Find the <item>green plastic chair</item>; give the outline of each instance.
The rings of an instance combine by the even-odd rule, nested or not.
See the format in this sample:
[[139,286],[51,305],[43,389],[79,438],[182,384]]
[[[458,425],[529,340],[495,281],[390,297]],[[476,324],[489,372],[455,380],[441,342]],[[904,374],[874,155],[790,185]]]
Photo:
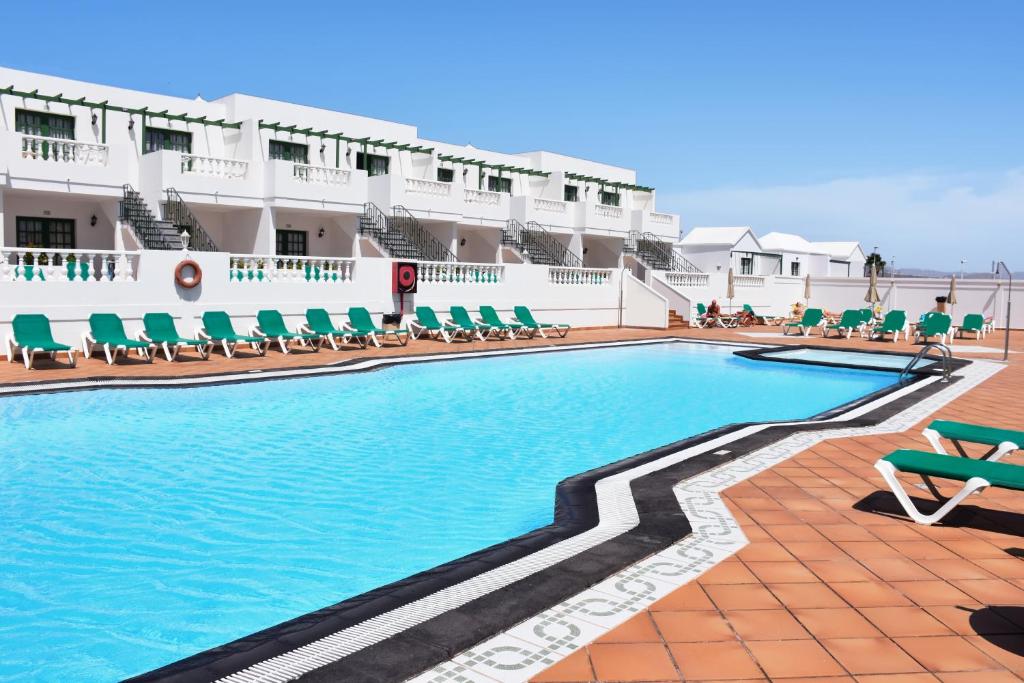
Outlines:
[[529,338],[533,337],[532,331],[521,323],[507,323],[502,320],[495,309],[492,306],[482,305],[479,309],[482,322],[494,328],[501,330],[505,330],[513,340],[519,332],[526,332]]
[[957,336],[962,339],[964,332],[972,332],[976,335],[976,339],[982,339],[984,336],[984,316],[981,314],[966,314],[962,324],[957,330]]
[[280,312],[274,309],[264,309],[257,312],[257,325],[251,330],[255,336],[263,336],[277,342],[283,354],[289,353],[288,342],[297,340],[303,348],[309,342],[315,352],[319,350],[323,340],[322,336],[316,333],[294,332],[289,331]]
[[811,330],[822,323],[824,316],[822,309],[807,309],[804,313],[801,321],[786,323],[783,327],[783,334],[787,335],[789,329],[798,329],[803,336],[809,336]]
[[156,348],[153,343],[131,339],[126,335],[123,323],[119,316],[115,314],[92,314],[89,319],[89,330],[82,335],[83,355],[89,357],[97,345],[102,347],[108,363],[112,365],[115,361],[119,352],[126,356],[129,350],[134,349],[150,363],[154,359],[149,350]]
[[57,353],[67,353],[69,364],[74,368],[76,364],[75,349],[71,346],[54,341],[50,323],[47,317],[41,314],[18,314],[12,318],[12,333],[6,336],[7,361],[13,362],[15,354],[20,349],[26,369],[33,369],[35,354],[40,353],[48,353],[52,360],[56,358]]
[[168,361],[173,362],[182,348],[194,347],[204,360],[208,359],[213,346],[212,341],[185,338],[179,335],[172,316],[167,313],[149,313],[144,315],[143,320],[144,329],[139,334],[140,340],[154,343],[162,348]]
[[239,344],[249,344],[261,356],[265,355],[271,342],[270,338],[247,335],[240,335],[236,333],[229,315],[222,311],[211,311],[203,314],[202,318],[203,326],[197,333],[198,338],[221,343],[226,357],[232,358]]
[[926,316],[923,322],[919,324],[915,333],[915,343],[922,341],[927,342],[930,337],[939,337],[942,343],[946,343],[947,338],[950,334],[952,321],[950,316],[945,314],[933,312],[932,314]]
[[546,338],[545,330],[554,331],[559,337],[564,338],[568,333],[570,329],[570,325],[561,323],[540,323],[535,320],[529,308],[525,306],[516,306],[514,309],[514,319],[531,329],[536,333],[540,334],[542,338]]
[[404,347],[408,342],[409,331],[405,329],[384,329],[375,325],[368,310],[363,307],[351,307],[348,312],[349,324],[348,328],[358,334],[367,336],[379,349],[382,340],[386,340],[388,336],[392,336]]
[[300,327],[300,330],[319,335],[330,344],[335,351],[340,348],[337,342],[339,337],[344,344],[354,339],[361,348],[365,348],[368,341],[368,335],[360,335],[351,330],[337,328],[332,321],[327,311],[321,308],[306,310],[306,324]]
[[906,336],[908,333],[906,329],[907,325],[907,319],[906,312],[902,310],[891,310],[886,315],[881,324],[875,331],[875,337],[884,341],[886,334],[892,334],[894,343],[898,341],[901,331]]
[[460,306],[450,306],[451,323],[458,326],[463,329],[469,331],[480,340],[483,341],[491,337],[497,330],[485,324],[479,324],[474,322],[464,307]]
[[844,311],[839,322],[832,324],[826,326],[822,335],[827,337],[829,330],[836,330],[842,337],[844,334],[847,339],[851,338],[853,332],[860,329],[863,324],[863,317],[861,311],[857,309],[849,309]]
[[447,343],[451,343],[457,336],[462,336],[465,341],[470,341],[470,331],[455,325],[441,323],[433,309],[428,306],[418,306],[415,310],[415,319],[410,322],[410,328],[414,339],[418,339],[421,335],[426,334],[428,338],[434,340],[441,338]]

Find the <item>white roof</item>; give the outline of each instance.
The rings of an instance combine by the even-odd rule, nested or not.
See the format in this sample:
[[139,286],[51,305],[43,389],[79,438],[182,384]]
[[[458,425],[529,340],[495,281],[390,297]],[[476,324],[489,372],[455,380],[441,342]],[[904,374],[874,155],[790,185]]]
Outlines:
[[707,245],[715,245],[734,246],[748,233],[753,233],[749,227],[696,227],[682,237],[681,244],[686,246]]
[[777,232],[771,232],[762,236],[759,240],[764,249],[770,251],[808,254],[815,253],[825,253],[809,241],[798,235],[789,233]]
[[855,255],[855,252],[860,251],[860,256],[865,256],[860,247],[859,242],[815,242],[811,244],[817,251],[826,253],[832,257],[845,259],[849,259]]

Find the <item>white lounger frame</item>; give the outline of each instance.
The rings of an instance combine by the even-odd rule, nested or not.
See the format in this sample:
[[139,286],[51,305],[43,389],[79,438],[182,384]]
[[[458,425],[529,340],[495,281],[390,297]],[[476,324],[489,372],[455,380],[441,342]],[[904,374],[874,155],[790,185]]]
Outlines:
[[[33,369],[35,355],[39,353],[45,353],[49,355],[52,360],[55,360],[58,353],[65,353],[65,351],[49,351],[39,348],[25,347],[19,346],[12,335],[7,335],[6,339],[7,359],[9,363],[14,361],[15,353],[20,350],[26,369]],[[67,351],[69,362],[72,367],[76,367],[76,358],[77,348],[71,347]]]
[[[282,336],[274,336],[265,334],[257,324],[249,328],[249,336],[253,336],[262,337],[271,340],[271,343],[276,342],[279,346],[282,353],[286,355],[290,352],[288,345],[289,341],[297,341],[302,348],[306,347],[308,341],[314,351],[318,353],[324,342],[323,334],[318,338],[314,344],[313,340],[306,340],[301,338],[289,340]],[[301,325],[298,329],[301,335]]]
[[[337,351],[341,348],[337,340],[340,339],[343,344],[349,343],[354,339],[360,348],[366,348],[369,339],[369,335],[359,335],[353,334],[348,330],[338,330],[339,334],[321,334],[321,348],[324,342],[329,343],[333,350]],[[297,329],[298,332],[308,334],[319,334],[311,328],[307,324],[300,324]],[[359,337],[362,336],[362,341]]]
[[440,337],[447,343],[451,343],[456,337],[460,335],[468,341],[471,341],[467,331],[461,328],[451,331],[444,329],[447,325],[443,323],[441,329],[432,329],[420,324],[417,320],[413,319],[409,323],[410,334],[413,340],[418,340],[425,332],[428,339],[436,340]]
[[257,352],[260,357],[265,356],[272,340],[268,338],[260,342],[230,342],[225,339],[218,339],[213,337],[206,332],[204,328],[196,328],[195,335],[197,339],[206,340],[211,341],[211,348],[218,342],[222,345],[226,358],[232,358],[237,347],[240,344],[248,343],[253,350]]
[[[121,345],[100,344],[92,337],[91,332],[85,332],[81,335],[83,354],[88,359],[97,346],[102,347],[108,364],[113,365],[120,351],[125,358],[128,354],[128,347]],[[156,345],[150,342],[148,348],[140,348],[136,349],[139,356],[144,358],[152,364],[155,354]]]
[[[566,324],[548,324],[547,330],[556,332],[560,338],[565,338],[570,330],[570,326]],[[537,327],[535,328],[513,316],[513,320],[518,323],[525,325],[535,333],[539,333],[542,338],[548,338],[544,331],[545,329],[539,322]]]
[[965,499],[972,494],[989,486],[990,482],[981,477],[972,477],[966,481],[960,491],[948,499],[941,495],[928,475],[920,475],[926,486],[936,499],[944,503],[932,514],[925,514],[919,511],[897,477],[899,470],[887,460],[881,459],[875,463],[875,467],[880,473],[910,518],[917,523],[924,525],[930,525],[939,521],[955,508]]
[[[922,433],[936,453],[946,455],[968,457],[956,440],[950,439],[960,453],[954,454],[948,453],[941,442],[942,437],[936,430],[929,428],[925,428]],[[1006,455],[1020,448],[1020,445],[1009,441],[1004,441],[994,447],[987,453],[979,458],[983,460],[997,461]]]
[[136,336],[138,340],[151,343],[162,349],[168,362],[174,362],[178,355],[183,348],[194,346],[203,360],[208,360],[211,352],[214,345],[212,341],[208,341],[204,344],[197,344],[177,343],[172,345],[167,342],[156,342],[147,336],[143,330],[140,330]]
[[[361,334],[349,323],[343,323],[342,331],[349,333],[353,336],[363,336],[377,348],[381,348],[381,340],[376,333],[372,332]],[[389,336],[393,336],[401,346],[407,346],[409,338],[412,334],[408,331],[404,332],[405,336],[404,342],[400,330],[389,330],[382,328],[384,331],[382,337],[385,341]],[[413,335],[413,339],[417,338]]]

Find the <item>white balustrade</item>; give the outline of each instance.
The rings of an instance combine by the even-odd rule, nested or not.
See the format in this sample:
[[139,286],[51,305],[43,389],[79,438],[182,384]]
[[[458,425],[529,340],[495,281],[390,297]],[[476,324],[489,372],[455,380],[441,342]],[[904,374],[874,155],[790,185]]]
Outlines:
[[23,135],[22,148],[22,157],[26,158],[79,165],[106,166],[109,158],[109,147],[103,144],[89,143],[66,139],[62,139],[31,135]]
[[501,202],[501,196],[505,193],[465,188],[465,199],[466,203],[494,206],[499,206]]
[[343,169],[302,164],[294,164],[293,171],[295,180],[306,183],[316,184],[339,185],[348,185],[351,175],[350,171]]
[[665,279],[668,284],[673,287],[707,287],[709,284],[709,275],[706,273],[693,273],[671,272],[665,272]]
[[599,203],[595,205],[595,214],[602,217],[616,219],[621,219],[623,215],[623,211],[622,207],[602,204]]
[[650,212],[649,214],[650,222],[658,224],[673,224],[673,215],[669,214],[660,213],[654,212]]
[[734,276],[734,283],[736,287],[765,287],[765,277],[763,276],[737,275],[739,276]]
[[602,269],[559,267],[549,267],[548,276],[549,283],[559,285],[604,285],[611,281],[612,273],[611,269]]
[[10,282],[17,281],[40,283],[67,282],[96,282],[135,281],[140,253],[123,251],[0,247],[0,281]]
[[419,261],[418,266],[418,279],[421,283],[444,284],[486,285],[491,284],[498,284],[504,281],[504,266],[499,264],[484,264],[445,262],[427,262]]
[[229,258],[229,280],[233,283],[278,282],[303,282],[313,284],[327,284],[352,282],[354,278],[355,259],[346,258],[269,255],[251,255],[231,254]]
[[447,197],[451,194],[452,183],[416,178],[407,178],[405,180],[405,192],[415,194],[422,194]]
[[181,172],[230,179],[242,179],[246,177],[248,168],[248,161],[203,156],[183,153],[181,157]]
[[563,201],[545,199],[535,197],[533,200],[533,208],[538,211],[564,214],[567,210],[567,203]]

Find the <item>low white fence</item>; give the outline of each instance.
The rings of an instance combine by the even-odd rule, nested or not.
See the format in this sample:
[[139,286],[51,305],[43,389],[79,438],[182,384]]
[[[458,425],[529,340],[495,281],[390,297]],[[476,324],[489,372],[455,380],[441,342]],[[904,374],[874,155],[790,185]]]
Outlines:
[[405,190],[407,193],[446,197],[451,195],[452,183],[425,179],[413,178],[405,178]]
[[229,255],[229,282],[241,283],[278,282],[337,283],[348,283],[354,280],[355,260],[346,258],[255,255]]
[[664,274],[666,283],[674,287],[707,287],[709,283],[710,277],[707,273],[688,273],[668,271]]
[[34,282],[40,284],[62,282],[107,282],[136,280],[139,252],[102,250],[44,249],[27,249],[0,247],[0,282]]
[[348,184],[351,176],[350,171],[343,169],[302,164],[294,164],[293,169],[293,174],[295,179],[300,182],[315,184],[338,185],[344,185]]
[[475,189],[465,188],[464,193],[465,203],[493,206],[499,206],[501,202],[501,197],[502,193]]
[[734,277],[734,283],[736,287],[764,287],[766,282],[765,277],[763,276],[738,275]]
[[203,156],[191,154],[181,154],[181,172],[230,179],[242,179],[246,177],[248,169],[248,161]]
[[24,135],[22,139],[22,157],[26,158],[80,165],[106,166],[109,158],[109,146],[102,144],[81,142],[76,140],[53,138],[42,136]]
[[443,262],[422,262],[418,263],[418,280],[423,283],[460,284],[498,284],[504,281],[504,265]]
[[603,285],[611,282],[612,274],[611,269],[601,269],[558,267],[549,267],[549,275],[548,280],[551,284],[560,285]]

